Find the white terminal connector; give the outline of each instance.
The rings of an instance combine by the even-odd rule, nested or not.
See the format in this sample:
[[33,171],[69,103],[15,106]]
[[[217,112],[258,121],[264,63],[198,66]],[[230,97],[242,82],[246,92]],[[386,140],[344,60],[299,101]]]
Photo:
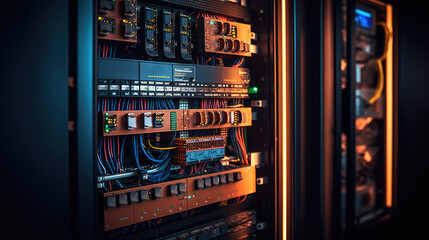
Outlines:
[[137,127],[136,124],[137,126],[136,119],[136,115],[133,113],[129,113],[127,114],[128,130],[131,130]]
[[152,118],[153,117],[151,112],[148,112],[144,114],[144,127],[145,129],[153,127],[153,123]]
[[232,111],[230,113],[230,123],[233,124],[235,120],[235,113],[236,112]]

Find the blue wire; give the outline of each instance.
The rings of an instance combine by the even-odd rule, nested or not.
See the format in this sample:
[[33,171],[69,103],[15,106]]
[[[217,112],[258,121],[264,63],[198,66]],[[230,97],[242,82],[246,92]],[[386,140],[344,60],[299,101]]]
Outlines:
[[113,55],[114,59],[116,55],[117,46],[115,44]]
[[109,58],[112,58],[112,54],[113,50],[112,45],[110,45],[110,51]]
[[139,170],[143,170],[142,169],[139,163],[138,148],[136,143],[137,139],[137,135],[134,135],[132,141],[132,145],[134,152],[133,151],[137,167]]
[[123,99],[122,103],[121,110],[124,110],[125,106],[124,108],[125,104],[125,99]]
[[124,136],[122,143],[121,151],[120,156],[120,160],[122,168],[124,166],[123,163],[124,148],[125,141],[127,136]]
[[105,175],[106,173],[106,169],[103,163],[102,164],[103,159],[102,158],[101,143],[101,138],[98,145],[98,150],[97,148],[98,153],[98,157],[100,157],[100,160],[98,161],[101,165],[103,167],[104,173]]

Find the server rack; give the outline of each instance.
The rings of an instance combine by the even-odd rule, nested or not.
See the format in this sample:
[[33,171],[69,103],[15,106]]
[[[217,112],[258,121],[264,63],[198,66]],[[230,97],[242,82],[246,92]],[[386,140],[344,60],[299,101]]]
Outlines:
[[[377,1],[329,1],[326,3],[325,18],[324,55],[326,63],[324,67],[324,108],[325,112],[324,121],[324,188],[325,214],[326,224],[324,228],[326,238],[350,238],[361,234],[378,223],[390,218],[395,210],[396,199],[397,159],[397,96],[398,91],[397,64],[397,32],[395,8],[389,4]],[[372,45],[373,56],[363,60],[363,36],[372,36],[377,39],[376,47]],[[362,14],[368,18],[371,26],[363,26],[362,18]],[[379,95],[367,91],[375,88],[379,90]],[[374,129],[365,129],[372,120]],[[367,66],[371,61],[376,61],[376,67]],[[366,71],[371,68],[378,69],[370,74]],[[378,84],[373,83],[377,74]],[[365,132],[373,135],[364,137]]]
[[[231,211],[247,209],[255,209],[257,216],[255,223],[256,232],[242,233],[247,234],[249,239],[257,237],[280,238],[286,234],[284,227],[290,228],[292,219],[292,201],[284,204],[285,196],[289,196],[293,190],[290,186],[294,182],[284,178],[292,176],[291,163],[288,159],[292,156],[291,146],[293,131],[288,131],[287,135],[279,134],[274,129],[284,129],[291,127],[292,121],[283,122],[283,116],[291,116],[293,108],[286,107],[293,102],[292,91],[289,86],[290,72],[283,72],[282,65],[292,69],[292,51],[286,50],[290,48],[292,35],[284,31],[291,31],[290,22],[292,18],[292,8],[283,1],[266,2],[262,1],[248,1],[247,8],[248,13],[242,11],[228,12],[228,7],[219,13],[234,16],[238,15],[252,24],[252,31],[257,33],[258,54],[248,62],[247,68],[251,69],[252,79],[249,87],[254,91],[245,102],[248,106],[254,106],[253,111],[254,120],[252,130],[248,132],[248,145],[252,152],[260,152],[260,164],[257,170],[256,177],[258,182],[257,193],[252,196],[248,204],[242,207],[229,207]],[[79,104],[71,106],[76,115],[76,137],[73,148],[77,152],[75,165],[77,185],[75,201],[72,209],[76,210],[73,231],[75,237],[84,239],[105,238],[103,218],[104,200],[101,200],[96,186],[101,187],[97,177],[97,170],[96,161],[92,161],[96,155],[98,141],[96,140],[101,133],[101,123],[94,120],[98,117],[96,106],[96,100],[100,93],[98,87],[102,72],[105,66],[99,63],[110,59],[99,58],[97,32],[100,28],[97,21],[99,2],[78,1],[76,5],[71,3],[72,11],[79,14],[73,15],[78,25],[71,25],[71,33],[76,36],[76,100]],[[230,6],[243,10],[232,3],[221,3],[208,1],[190,3],[186,1],[138,1],[172,8],[206,10],[213,6]],[[207,215],[201,214],[194,218],[163,224],[156,230],[146,231],[147,235],[135,235],[165,237],[169,235],[174,224],[182,225],[189,229],[198,227],[195,221],[199,219],[214,219]],[[219,209],[216,213],[217,219],[228,219],[233,213]],[[276,103],[280,97],[287,98],[287,105]],[[275,82],[284,84],[282,88],[276,88]],[[290,150],[279,153],[285,145]],[[280,138],[284,141],[281,146],[276,140]],[[132,237],[134,234],[127,234],[121,237]],[[282,212],[278,210],[288,207],[287,211]],[[287,55],[277,51],[282,48]],[[292,236],[293,232],[288,230],[287,235]],[[78,124],[85,120],[86,124]],[[285,36],[289,39],[283,42]],[[251,17],[245,19],[246,14]],[[93,121],[84,118],[90,117]],[[290,212],[286,217],[285,212]],[[234,234],[229,238],[235,238]]]

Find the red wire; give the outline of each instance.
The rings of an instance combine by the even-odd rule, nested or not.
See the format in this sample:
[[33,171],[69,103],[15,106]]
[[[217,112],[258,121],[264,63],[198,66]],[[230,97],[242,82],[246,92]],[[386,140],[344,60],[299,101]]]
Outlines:
[[135,97],[134,99],[133,97],[132,106],[131,110],[134,110],[135,101]]
[[237,200],[237,203],[242,203],[246,200],[247,196],[246,194],[242,200],[238,200],[240,199],[240,196]]
[[119,144],[120,146],[119,135],[117,138],[117,151],[118,149],[117,153],[117,157],[119,169],[119,173],[121,173],[121,169],[120,158],[120,148]]
[[121,105],[121,99],[123,98],[119,98],[118,111],[122,109],[120,109]]
[[105,142],[106,137],[103,137],[103,146],[106,163],[108,161],[106,149]]
[[113,156],[113,152],[112,145],[113,147],[112,141],[112,137],[108,137],[108,149],[110,157],[113,158],[114,154]]
[[195,207],[190,214],[190,216],[194,213],[195,209]]
[[206,62],[206,65],[208,65],[208,63],[212,58],[210,56],[209,58]]
[[143,104],[143,99],[140,99],[141,110],[142,110],[146,109],[144,108],[145,106]]
[[108,182],[109,184],[109,189],[112,190],[112,186],[110,181]]

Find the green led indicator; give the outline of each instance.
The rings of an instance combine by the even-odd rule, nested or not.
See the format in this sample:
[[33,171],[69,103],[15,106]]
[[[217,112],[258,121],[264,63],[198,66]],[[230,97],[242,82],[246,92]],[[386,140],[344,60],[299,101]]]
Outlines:
[[107,116],[110,114],[106,113],[104,114]]
[[188,199],[192,198],[190,197],[192,196],[188,196]]
[[187,18],[190,20],[191,20],[191,17]]
[[210,21],[210,24],[214,24],[214,22],[212,21]]
[[257,94],[258,92],[258,87],[253,87],[248,89],[250,90],[248,92],[253,94]]
[[109,133],[109,130],[107,129],[104,131],[107,133]]

